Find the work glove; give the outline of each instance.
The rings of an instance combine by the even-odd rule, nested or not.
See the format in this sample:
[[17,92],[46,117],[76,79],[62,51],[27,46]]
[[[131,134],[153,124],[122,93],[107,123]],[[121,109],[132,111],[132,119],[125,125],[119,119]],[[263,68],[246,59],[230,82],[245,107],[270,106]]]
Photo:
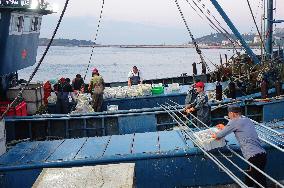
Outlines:
[[219,138],[218,139],[216,133],[212,133],[211,136],[211,138],[213,138],[217,140],[221,140]]
[[216,139],[217,137],[216,133],[212,133],[211,135],[211,139],[212,138]]
[[223,124],[219,124],[215,126],[220,130],[223,130],[225,127],[225,125]]

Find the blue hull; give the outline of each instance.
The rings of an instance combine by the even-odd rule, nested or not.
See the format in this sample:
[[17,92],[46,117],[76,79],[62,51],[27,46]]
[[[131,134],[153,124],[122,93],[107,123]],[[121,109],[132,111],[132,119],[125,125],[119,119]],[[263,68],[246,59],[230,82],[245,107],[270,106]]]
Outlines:
[[[43,168],[58,167],[67,167],[106,164],[126,162],[135,162],[136,182],[137,187],[171,187],[215,185],[233,183],[233,181],[196,147],[189,140],[185,141],[180,131],[162,131],[164,132],[140,133],[136,134],[118,135],[104,137],[72,139],[51,141],[34,142],[20,143],[0,158],[0,170],[3,174],[1,179],[2,185],[12,187],[30,187],[33,183]],[[273,149],[269,147],[265,147],[268,153],[268,163],[266,172],[276,179],[284,179],[284,160],[276,160],[284,158],[284,153]],[[229,135],[226,139],[229,140],[228,145],[239,153],[239,148],[233,135]],[[241,166],[246,168],[245,164],[235,157],[229,157],[234,161]],[[229,164],[226,165],[241,178],[243,177]],[[221,161],[225,161],[216,151],[212,151]],[[222,150],[226,155],[231,156],[228,150]]]

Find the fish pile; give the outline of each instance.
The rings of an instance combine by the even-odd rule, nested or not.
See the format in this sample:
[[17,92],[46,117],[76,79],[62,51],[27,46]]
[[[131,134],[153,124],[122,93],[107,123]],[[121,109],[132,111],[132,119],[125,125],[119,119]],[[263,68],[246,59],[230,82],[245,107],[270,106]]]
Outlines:
[[151,90],[152,86],[149,84],[138,84],[140,85],[135,85],[130,87],[126,86],[122,87],[121,86],[117,87],[111,87],[113,88],[107,87],[105,88],[104,93],[104,99],[115,98],[123,98],[134,97],[143,96],[147,96],[151,95]]

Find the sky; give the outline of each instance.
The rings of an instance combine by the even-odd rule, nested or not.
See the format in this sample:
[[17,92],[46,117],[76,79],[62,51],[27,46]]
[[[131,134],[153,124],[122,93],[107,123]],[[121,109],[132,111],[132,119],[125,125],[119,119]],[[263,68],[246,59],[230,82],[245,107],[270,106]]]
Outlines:
[[[183,44],[189,42],[190,38],[176,5],[175,0],[104,0],[104,6],[102,18],[97,39],[97,43],[102,44]],[[56,38],[80,39],[93,41],[95,36],[102,4],[103,0],[70,0],[68,6],[65,16]],[[247,4],[247,0],[218,0],[218,1],[240,32],[245,33],[252,32],[256,32],[256,28],[253,25],[253,21]],[[216,32],[209,26],[208,22],[205,18],[201,18],[201,12],[197,13],[190,5],[197,9],[193,3],[193,0],[177,0],[180,6],[187,23],[192,33],[195,38]],[[57,11],[57,13],[43,17],[41,37],[50,38],[66,0],[47,0]],[[213,19],[212,14],[229,32],[229,29],[209,0],[194,0],[201,9],[204,4],[204,10],[210,10],[211,19]],[[251,6],[260,28],[261,16],[263,13],[263,0],[250,0]],[[284,20],[284,11],[279,9],[284,7],[284,0],[276,0],[276,5],[277,9],[275,11],[276,19]],[[278,27],[284,27],[284,23],[276,25]]]

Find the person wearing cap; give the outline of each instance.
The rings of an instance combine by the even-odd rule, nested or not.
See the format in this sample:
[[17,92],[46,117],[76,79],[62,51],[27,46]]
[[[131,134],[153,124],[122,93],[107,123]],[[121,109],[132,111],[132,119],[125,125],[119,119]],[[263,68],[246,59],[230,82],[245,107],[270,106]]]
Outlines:
[[54,87],[55,88],[55,92],[57,96],[56,108],[56,112],[59,114],[65,114],[69,113],[70,109],[69,108],[69,98],[70,92],[72,92],[73,91],[71,86],[70,84],[70,80],[71,79],[67,78],[66,79],[62,77]]
[[90,82],[88,90],[92,93],[92,99],[93,99],[92,103],[93,103],[92,105],[95,112],[100,112],[102,110],[103,98],[103,94],[105,86],[105,84],[104,80],[100,74],[99,73],[98,69],[94,68],[92,72],[92,78]]
[[190,104],[193,103],[196,98],[198,94],[195,89],[194,85],[198,82],[199,82],[199,80],[195,80],[194,84],[192,85],[190,85],[190,87],[187,93],[187,95],[185,101],[185,105],[189,107]]
[[[250,119],[246,117],[241,115],[241,108],[236,105],[232,105],[228,107],[228,111],[229,123],[225,126],[222,124],[217,124],[217,128],[221,130],[215,134],[211,134],[213,138],[218,139],[222,138],[228,135],[233,132],[236,138],[239,143],[241,151],[245,159],[257,167],[261,170],[264,171],[267,159],[266,158],[266,151],[262,147],[255,128],[254,123]],[[250,166],[247,171],[250,176],[263,186],[266,187],[266,178],[257,170]],[[249,188],[254,186],[258,187],[249,177],[245,177],[245,183]]]
[[84,81],[80,74],[75,75],[77,76],[72,80],[72,86],[73,90],[77,90],[77,91],[82,89],[83,86],[84,88]]
[[197,94],[197,95],[195,99],[191,104],[187,104],[185,107],[185,112],[188,114],[195,112],[196,112],[197,115],[195,116],[201,121],[195,120],[196,125],[199,127],[204,127],[204,124],[209,125],[211,124],[211,108],[208,102],[208,97],[205,92],[204,89],[205,85],[203,82],[199,81],[194,86],[196,90]]
[[141,84],[142,84],[143,81],[141,75],[142,75],[140,70],[138,70],[137,66],[133,66],[133,69],[129,72],[128,77],[128,86],[136,85]]

